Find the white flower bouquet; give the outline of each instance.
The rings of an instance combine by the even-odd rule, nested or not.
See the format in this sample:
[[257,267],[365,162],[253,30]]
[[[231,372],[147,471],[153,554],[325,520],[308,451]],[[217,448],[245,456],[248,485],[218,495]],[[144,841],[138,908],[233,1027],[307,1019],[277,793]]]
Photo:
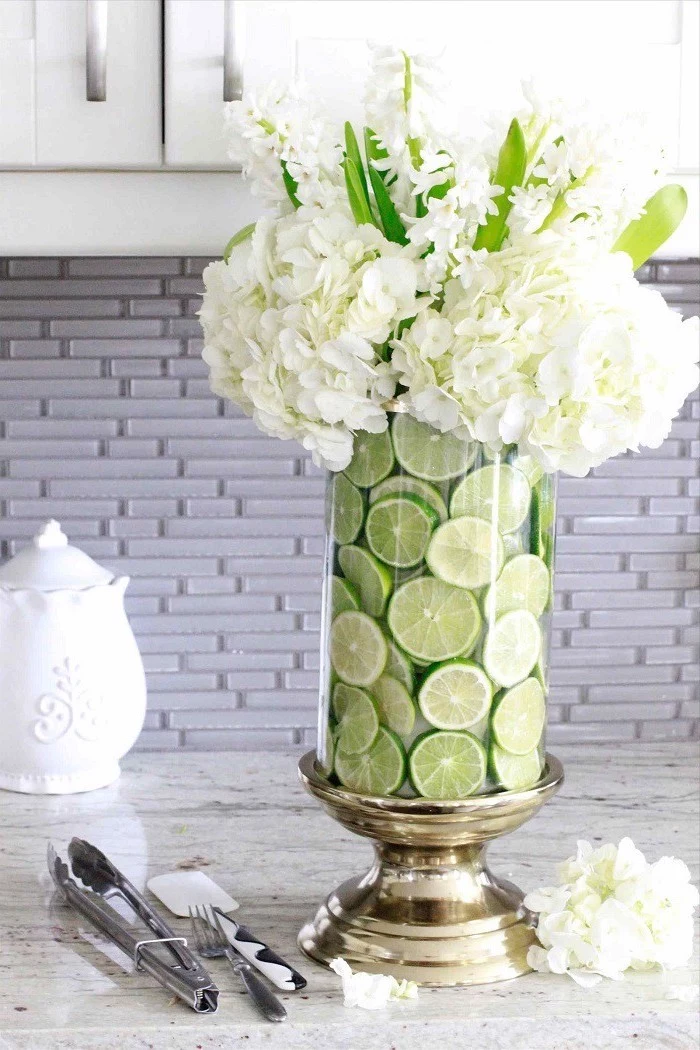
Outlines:
[[580,475],[624,450],[660,445],[685,397],[698,384],[696,320],[683,322],[655,291],[639,286],[633,272],[668,238],[683,217],[686,203],[682,187],[662,184],[660,150],[648,147],[641,124],[588,123],[585,114],[536,99],[530,90],[521,111],[508,121],[495,120],[483,141],[471,140],[441,125],[442,105],[433,62],[392,49],[375,47],[366,98],[366,126],[358,137],[350,125],[337,129],[299,87],[270,87],[255,98],[227,106],[227,117],[236,156],[244,156],[244,170],[271,211],[230,240],[224,259],[206,268],[202,322],[213,391],[238,403],[266,433],[300,440],[318,462],[337,472],[349,464],[357,431],[380,433],[387,428],[386,403],[395,396],[415,418],[498,451],[516,445],[546,470]]
[[542,777],[553,573],[556,471],[581,475],[614,454],[662,442],[685,397],[698,382],[696,326],[669,310],[659,294],[638,285],[633,273],[681,222],[686,204],[683,188],[662,185],[660,152],[646,148],[641,127],[590,126],[580,114],[528,97],[520,113],[493,126],[479,142],[440,126],[441,105],[433,63],[392,49],[375,48],[363,131],[335,127],[298,89],[271,88],[226,110],[236,153],[270,211],[230,240],[224,259],[206,268],[202,321],[213,390],[241,405],[267,434],[296,439],[334,473],[328,492],[318,760],[325,774],[354,792],[456,799],[495,790],[524,791]]

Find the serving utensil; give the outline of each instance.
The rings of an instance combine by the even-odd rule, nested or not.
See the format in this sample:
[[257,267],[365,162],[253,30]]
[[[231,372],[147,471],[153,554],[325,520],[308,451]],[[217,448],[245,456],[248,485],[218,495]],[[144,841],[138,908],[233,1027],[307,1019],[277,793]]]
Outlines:
[[224,934],[230,945],[263,974],[273,984],[278,988],[285,991],[298,991],[306,986],[307,981],[300,973],[256,936],[250,929],[234,920],[219,907],[214,906],[212,910],[216,913]]
[[[213,1013],[217,1009],[219,992],[208,973],[188,949],[186,939],[175,935],[171,929],[150,907],[132,886],[100,851],[81,840],[73,840],[88,848],[104,860],[112,873],[108,875],[105,868],[102,876],[85,861],[85,853],[78,848],[74,851],[80,854],[84,861],[80,878],[88,877],[109,896],[117,892],[144,921],[149,931],[158,935],[138,939],[131,931],[122,916],[107,904],[99,888],[93,893],[84,891],[73,878],[69,867],[49,844],[47,852],[48,868],[55,885],[65,900],[91,924],[132,959],[136,967],[149,973],[162,985],[199,1013]],[[123,889],[117,886],[121,881],[124,885]]]
[[287,1012],[278,998],[257,975],[246,958],[232,946],[225,934],[218,914],[214,909],[203,906],[190,906],[189,913],[193,937],[197,950],[204,958],[226,957],[235,972],[239,975],[258,1010],[270,1021],[281,1022],[287,1018]]

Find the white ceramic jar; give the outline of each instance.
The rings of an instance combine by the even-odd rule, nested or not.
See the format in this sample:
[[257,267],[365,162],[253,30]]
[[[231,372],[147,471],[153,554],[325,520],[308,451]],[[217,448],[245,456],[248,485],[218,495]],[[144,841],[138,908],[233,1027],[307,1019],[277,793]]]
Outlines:
[[86,791],[107,785],[119,777],[119,760],[136,741],[145,717],[146,687],[142,661],[125,613],[123,600],[129,577],[116,577],[68,542],[58,523],[50,520],[28,546],[0,568],[0,788],[22,792],[59,794]]

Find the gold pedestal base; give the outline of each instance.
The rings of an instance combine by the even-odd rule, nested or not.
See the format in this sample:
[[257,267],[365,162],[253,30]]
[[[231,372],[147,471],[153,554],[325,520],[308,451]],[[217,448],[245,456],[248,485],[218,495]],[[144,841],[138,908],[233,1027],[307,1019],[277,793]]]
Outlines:
[[441,986],[480,984],[509,979],[530,971],[525,956],[535,937],[520,889],[493,875],[485,862],[486,842],[521,827],[558,789],[563,781],[562,765],[550,754],[540,782],[526,791],[479,796],[451,802],[365,796],[331,786],[316,769],[312,751],[299,762],[300,778],[309,792],[319,799],[328,813],[350,831],[373,840],[376,858],[368,874],[347,881],[331,894],[299,936],[298,945],[310,958],[325,964],[340,955],[356,970],[386,973],[424,985]]

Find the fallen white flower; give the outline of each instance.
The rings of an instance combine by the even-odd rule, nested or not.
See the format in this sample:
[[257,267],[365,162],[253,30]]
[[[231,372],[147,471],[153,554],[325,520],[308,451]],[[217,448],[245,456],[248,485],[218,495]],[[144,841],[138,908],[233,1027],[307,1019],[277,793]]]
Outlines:
[[690,985],[673,985],[668,987],[665,998],[668,1000],[677,1000],[688,1003],[695,1001],[700,993],[700,989],[696,986]]
[[542,946],[532,946],[528,952],[528,963],[537,971],[568,975],[582,986],[591,987],[604,978],[621,980],[628,969],[676,968],[685,964],[692,955],[693,914],[699,902],[698,890],[690,883],[690,872],[681,860],[665,857],[651,865],[628,837],[617,845],[607,844],[594,850],[589,842],[579,841],[576,854],[559,867],[560,886],[543,888],[525,896],[525,906],[538,914],[537,936]]
[[350,1007],[355,1006],[370,1010],[383,1008],[392,1000],[417,998],[417,984],[406,980],[398,981],[392,976],[380,974],[370,974],[362,971],[354,972],[344,959],[336,958],[330,964],[331,969],[341,977],[344,996],[344,1005]]

